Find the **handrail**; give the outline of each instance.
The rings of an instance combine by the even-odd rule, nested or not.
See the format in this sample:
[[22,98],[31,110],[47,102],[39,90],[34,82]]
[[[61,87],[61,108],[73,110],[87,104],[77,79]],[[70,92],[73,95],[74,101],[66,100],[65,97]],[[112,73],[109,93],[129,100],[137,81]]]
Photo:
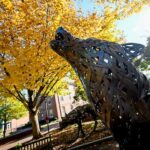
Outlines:
[[44,137],[34,141],[32,141],[26,144],[24,144],[21,146],[15,149],[20,150],[34,150],[38,148],[38,149],[41,148],[41,149],[46,146],[48,148],[51,150],[52,150],[51,136],[50,138],[50,136],[48,137]]
[[100,139],[94,140],[95,141],[85,143],[74,147],[67,149],[70,150],[78,150],[85,147],[90,146],[94,144],[101,144],[103,142],[109,141],[114,139],[112,135],[110,136],[108,136]]

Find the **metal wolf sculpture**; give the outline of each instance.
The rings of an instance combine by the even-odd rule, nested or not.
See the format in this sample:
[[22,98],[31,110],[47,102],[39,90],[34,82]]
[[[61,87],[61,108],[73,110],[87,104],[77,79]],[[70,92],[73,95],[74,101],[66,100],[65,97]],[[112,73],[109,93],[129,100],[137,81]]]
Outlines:
[[147,79],[143,74],[138,72],[132,64],[133,60],[143,53],[144,49],[144,45],[131,43],[121,45],[116,43],[101,40],[93,38],[85,39],[80,39],[73,36],[67,31],[61,27],[57,29],[56,34],[55,40],[51,41],[50,44],[53,50],[66,59],[72,66],[78,75],[84,87],[90,102],[96,110],[96,111],[101,113],[102,119],[106,126],[110,128],[115,138],[119,143],[121,150],[128,150],[132,149],[141,150],[150,149],[150,108],[149,83]]
[[82,123],[83,122],[90,117],[92,117],[90,118],[94,121],[94,125],[92,130],[91,128],[91,133],[96,130],[97,124],[97,114],[93,108],[90,104],[86,104],[82,106],[79,106],[74,109],[64,117],[62,117],[62,122],[60,122],[60,128],[62,129],[68,126],[69,125],[74,124],[78,124],[78,133],[77,137],[79,137],[80,131],[83,136],[87,135],[87,133],[83,130]]

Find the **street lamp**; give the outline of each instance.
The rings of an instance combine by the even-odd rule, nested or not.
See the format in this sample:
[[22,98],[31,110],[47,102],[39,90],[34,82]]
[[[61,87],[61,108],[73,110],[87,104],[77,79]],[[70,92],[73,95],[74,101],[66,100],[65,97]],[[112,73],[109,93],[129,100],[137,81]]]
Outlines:
[[49,134],[49,122],[48,113],[47,104],[47,100],[46,98],[45,103],[46,115],[45,120],[46,118],[46,120],[48,131]]

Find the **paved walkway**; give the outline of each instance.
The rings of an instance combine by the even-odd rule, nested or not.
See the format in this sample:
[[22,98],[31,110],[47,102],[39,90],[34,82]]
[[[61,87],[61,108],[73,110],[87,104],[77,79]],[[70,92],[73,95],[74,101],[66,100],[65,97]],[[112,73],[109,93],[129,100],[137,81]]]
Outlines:
[[[7,150],[11,148],[16,146],[17,144],[21,144],[29,141],[32,140],[33,136],[31,134],[29,135],[28,135],[22,138],[16,139],[13,140],[6,143],[7,144],[0,145],[0,150]],[[57,123],[53,124],[50,124],[49,127],[50,131],[54,130],[55,129],[59,128],[59,124]],[[45,126],[42,130],[41,132],[43,135],[47,133],[48,131],[47,130],[47,126]]]

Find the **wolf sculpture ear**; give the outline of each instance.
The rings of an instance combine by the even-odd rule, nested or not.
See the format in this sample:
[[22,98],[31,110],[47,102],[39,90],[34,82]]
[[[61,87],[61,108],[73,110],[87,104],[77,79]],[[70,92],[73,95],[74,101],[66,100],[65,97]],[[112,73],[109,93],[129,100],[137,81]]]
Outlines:
[[144,50],[145,46],[141,44],[133,43],[127,43],[125,44],[121,44],[122,48],[123,47],[125,55],[127,56],[128,60],[128,61],[133,62],[136,57],[136,60],[140,59],[138,57],[143,55],[144,54]]

